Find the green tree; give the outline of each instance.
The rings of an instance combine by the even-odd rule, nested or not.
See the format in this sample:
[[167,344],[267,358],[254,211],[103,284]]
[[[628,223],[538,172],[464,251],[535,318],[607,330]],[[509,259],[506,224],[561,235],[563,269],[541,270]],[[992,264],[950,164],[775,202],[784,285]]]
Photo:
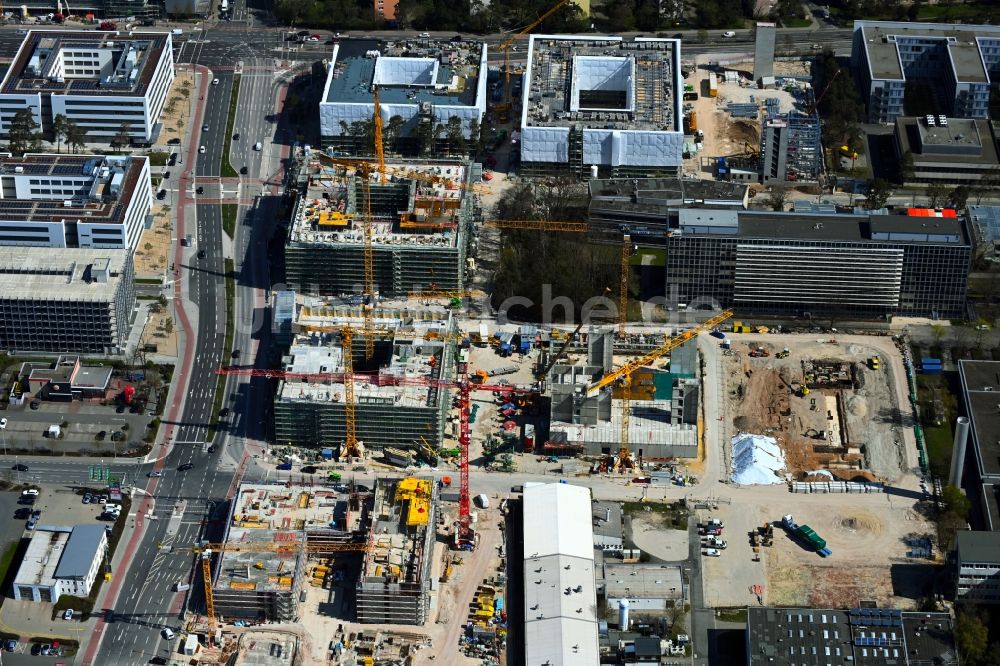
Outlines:
[[915,166],[914,157],[911,151],[907,150],[903,155],[900,162],[900,170],[902,182],[904,184],[912,180],[915,174]]
[[480,121],[474,117],[469,120],[468,126],[469,130],[469,140],[473,145],[473,151],[476,153],[482,152],[483,144],[483,140]]
[[886,204],[890,195],[889,184],[883,179],[877,178],[868,181],[866,187],[866,200],[864,207],[869,210],[876,210],[884,207]]
[[172,318],[167,317],[164,322],[163,326],[165,334],[170,335],[173,331],[174,326]]
[[464,133],[462,120],[457,116],[451,116],[447,122],[446,133],[446,139],[450,153],[464,154],[467,150],[467,142]]
[[417,125],[413,134],[417,145],[417,153],[422,156],[427,154],[432,150],[434,143],[434,128],[431,122],[422,120]]
[[934,208],[938,207],[942,203],[943,203],[948,193],[946,186],[940,183],[935,182],[928,185],[925,194],[926,194],[929,207]]
[[959,652],[968,664],[978,664],[986,655],[988,644],[988,633],[987,628],[981,620],[976,616],[966,612],[959,612],[956,618],[954,633],[956,642]]
[[971,501],[964,495],[960,489],[952,485],[948,485],[943,488],[941,498],[944,505],[944,510],[953,514],[961,519],[966,520],[971,509]]
[[970,188],[965,185],[959,185],[949,192],[947,196],[948,203],[953,207],[957,209],[963,209],[966,207],[970,194]]
[[57,153],[61,153],[61,149],[62,141],[67,137],[68,124],[69,122],[65,114],[56,114],[53,119],[53,132],[54,138],[57,144]]
[[765,201],[767,205],[770,205],[774,211],[784,211],[788,196],[788,191],[784,188],[773,188]]
[[30,108],[23,108],[16,112],[11,121],[9,133],[9,151],[16,156],[21,156],[26,153],[40,150],[42,136],[39,130],[39,125],[35,122],[33,114]]
[[385,126],[383,135],[384,137],[384,144],[390,151],[398,151],[398,142],[401,136],[404,125],[404,119],[399,115],[392,115],[389,119]]
[[[67,143],[72,149],[75,154],[84,149],[86,140],[86,132],[73,121],[68,121],[66,139]],[[178,123],[178,128],[180,127],[180,123]]]
[[117,134],[111,140],[110,145],[112,148],[119,149],[124,148],[129,146],[131,142],[131,135],[130,137],[131,125],[127,122],[123,122],[120,126]]

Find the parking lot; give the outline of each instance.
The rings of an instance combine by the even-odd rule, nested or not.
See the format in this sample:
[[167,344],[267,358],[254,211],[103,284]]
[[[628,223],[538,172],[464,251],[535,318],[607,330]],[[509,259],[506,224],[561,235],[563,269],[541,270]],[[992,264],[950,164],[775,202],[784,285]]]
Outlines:
[[[76,401],[67,403],[36,401],[37,409],[31,409],[31,400],[22,405],[7,407],[0,415],[8,420],[3,433],[3,447],[8,454],[54,454],[108,456],[121,455],[140,446],[152,417],[147,409],[137,414],[113,405],[103,405]],[[60,437],[50,436],[49,431],[52,426],[59,426]]]

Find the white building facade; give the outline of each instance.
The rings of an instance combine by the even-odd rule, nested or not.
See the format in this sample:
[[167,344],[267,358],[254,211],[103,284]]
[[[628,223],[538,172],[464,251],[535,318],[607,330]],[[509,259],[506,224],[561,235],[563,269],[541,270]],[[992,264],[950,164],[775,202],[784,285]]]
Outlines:
[[106,530],[103,525],[89,524],[72,527],[54,527],[38,526],[32,537],[13,584],[12,594],[15,599],[55,603],[63,594],[82,597],[88,596],[104,562],[108,546]]
[[171,33],[119,33],[115,32],[52,30],[54,31],[29,31],[0,86],[0,134],[7,135],[14,115],[23,108],[31,109],[36,122],[44,132],[51,132],[54,116],[62,114],[86,132],[88,142],[106,142],[118,135],[125,123],[133,143],[148,144],[154,140],[159,131],[158,122],[175,73]]
[[153,197],[151,184],[149,158],[142,156],[94,156],[30,154],[20,158],[0,153],[0,246],[18,246],[109,249],[135,249],[144,226],[149,223]]

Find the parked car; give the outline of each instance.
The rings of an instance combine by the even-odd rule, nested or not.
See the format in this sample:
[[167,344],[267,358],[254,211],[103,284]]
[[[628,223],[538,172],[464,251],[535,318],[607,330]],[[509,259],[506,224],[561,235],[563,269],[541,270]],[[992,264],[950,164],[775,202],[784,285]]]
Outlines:
[[240,134],[241,133],[237,132],[232,135],[232,138],[234,141],[238,141],[240,137]]
[[198,259],[204,259],[206,256],[206,252],[204,249],[200,249],[197,254]]
[[72,620],[73,618],[74,613],[73,609],[68,609],[64,612],[63,616],[63,620]]
[[30,489],[23,490],[21,494],[23,496],[30,496],[37,497],[39,494],[39,490],[35,488],[28,488]]
[[240,170],[240,174],[242,175],[246,175],[248,174],[248,170],[247,166],[242,166]]
[[30,515],[31,509],[27,507],[19,507],[14,513],[14,518],[17,520],[26,520]]
[[212,82],[212,85],[218,85],[220,81],[219,80],[218,78],[214,78]]
[[30,409],[34,410],[38,410],[40,406],[40,402],[36,400],[33,400],[30,404]]
[[204,193],[204,188],[203,186],[200,186],[196,187],[196,194],[200,194],[199,195]]
[[725,31],[722,35],[723,38],[734,38],[736,35],[735,31]]
[[219,417],[222,418],[227,417],[230,413],[230,409],[227,407],[225,407],[221,409],[219,413]]
[[165,189],[162,189],[158,191],[156,196],[157,200],[162,200],[166,198],[167,192]]
[[706,556],[714,557],[718,557],[722,554],[718,549],[712,548],[707,548],[702,550],[702,554]]
[[7,425],[7,418],[0,418],[0,429],[5,429]]
[[31,655],[36,656],[40,655],[42,646],[36,643],[32,645],[30,652]]
[[206,147],[204,146],[200,146],[199,149],[199,153],[204,154],[206,151]]
[[16,640],[10,639],[5,642],[5,647],[6,651],[11,652],[17,651],[18,643]]
[[33,515],[27,522],[25,526],[25,530],[33,530],[37,524],[37,520]]
[[208,132],[209,130],[209,125],[205,124],[204,126],[203,124],[202,131],[204,132]]
[[82,501],[83,504],[88,504],[92,503],[93,498],[91,494],[88,493],[83,496]]
[[102,440],[106,438],[107,434],[107,432],[103,430],[102,430],[97,433],[97,436],[96,436],[98,440]]

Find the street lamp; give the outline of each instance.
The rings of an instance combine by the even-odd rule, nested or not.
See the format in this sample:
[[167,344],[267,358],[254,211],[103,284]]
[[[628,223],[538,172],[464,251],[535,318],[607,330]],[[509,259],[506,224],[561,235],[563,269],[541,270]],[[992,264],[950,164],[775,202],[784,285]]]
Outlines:
[[7,420],[5,417],[0,423],[0,442],[1,440],[5,457],[7,454],[5,435]]

